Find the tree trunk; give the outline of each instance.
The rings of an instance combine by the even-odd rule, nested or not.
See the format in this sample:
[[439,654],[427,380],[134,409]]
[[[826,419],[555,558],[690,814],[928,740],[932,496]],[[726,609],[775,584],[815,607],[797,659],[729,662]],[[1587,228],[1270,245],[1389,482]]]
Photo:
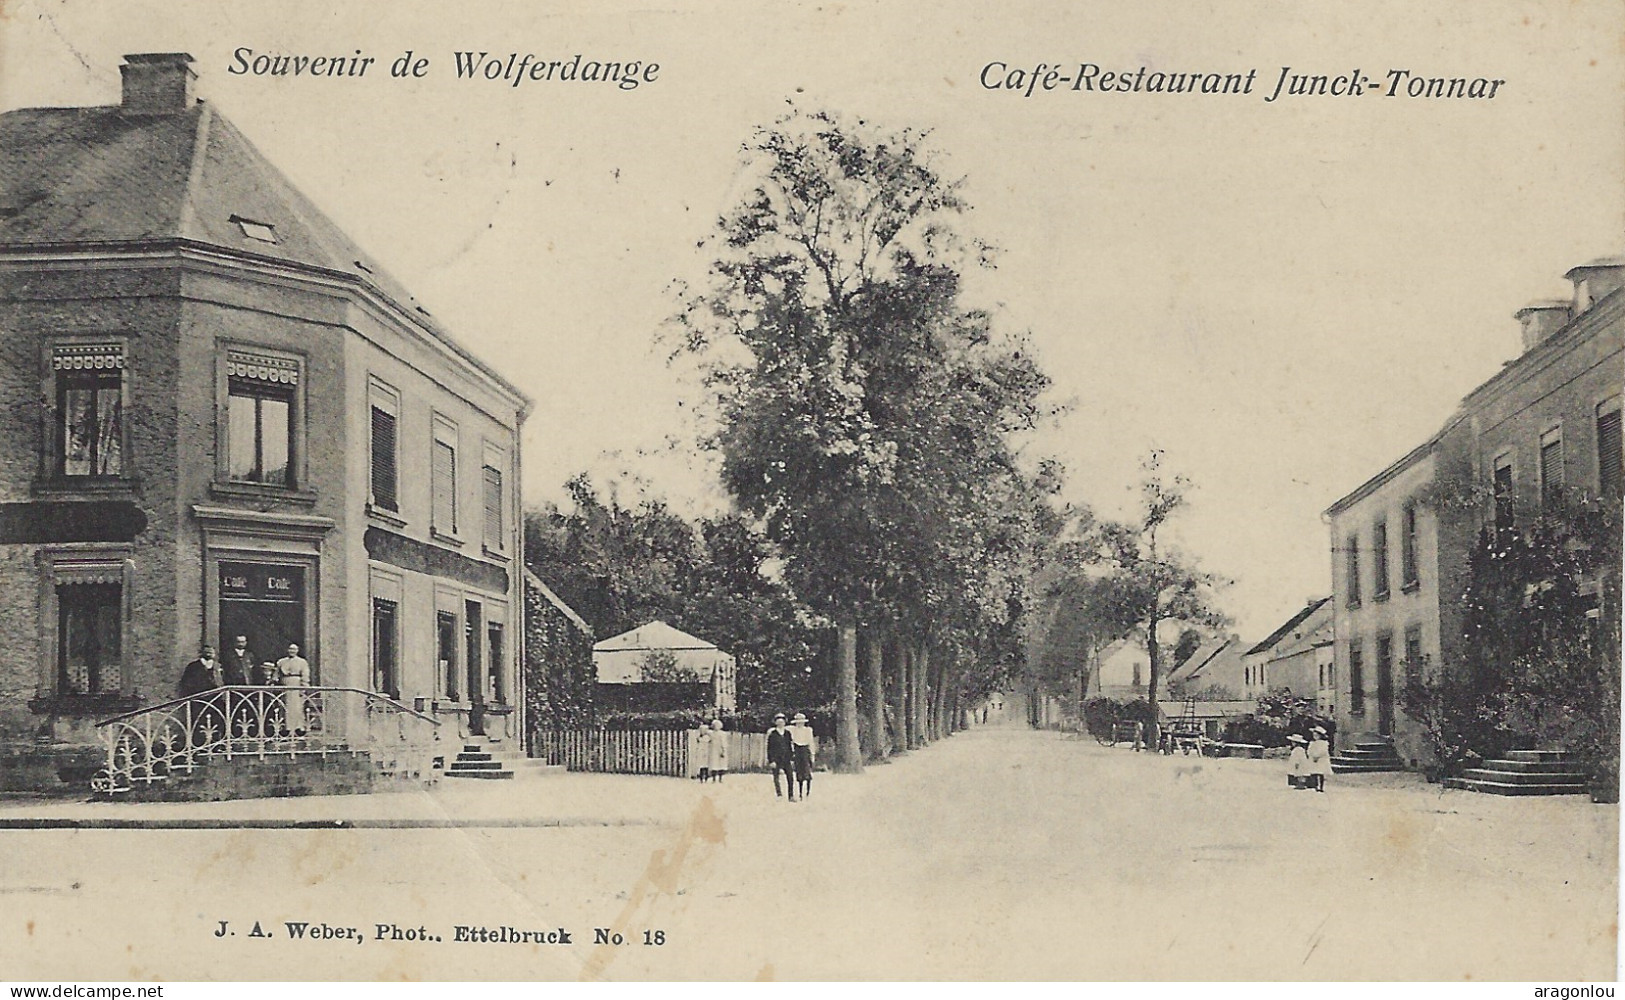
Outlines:
[[891,752],[885,720],[885,681],[883,673],[883,658],[886,641],[885,633],[877,627],[867,631],[865,690],[866,700],[873,740],[873,759],[882,759]]
[[1159,745],[1159,715],[1157,709],[1157,699],[1160,676],[1160,660],[1158,638],[1159,616],[1154,608],[1149,619],[1147,633],[1149,664],[1147,692],[1147,698],[1151,708],[1150,713],[1151,719],[1147,727],[1149,739],[1153,748]]
[[923,747],[927,741],[925,728],[926,710],[926,697],[928,692],[927,677],[931,660],[929,648],[921,642],[916,656],[915,677],[915,685],[913,690],[914,730],[917,745]]
[[906,640],[899,638],[897,642],[896,671],[897,690],[896,695],[896,725],[898,740],[898,747],[903,750],[912,749],[914,745],[911,706],[911,687],[913,680],[913,645]]
[[862,771],[862,755],[858,736],[856,629],[851,623],[842,623],[838,629],[838,652],[836,678],[836,727],[837,757],[834,770],[841,773],[856,773]]

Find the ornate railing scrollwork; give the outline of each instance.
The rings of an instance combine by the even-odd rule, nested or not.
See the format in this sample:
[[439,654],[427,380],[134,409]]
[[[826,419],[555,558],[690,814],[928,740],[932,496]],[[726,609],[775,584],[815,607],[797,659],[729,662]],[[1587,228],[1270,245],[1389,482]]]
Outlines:
[[107,763],[91,782],[96,793],[113,794],[189,772],[215,758],[290,756],[365,751],[382,774],[406,777],[430,777],[439,720],[373,692],[337,687],[232,686],[218,688],[111,718],[98,723],[107,752]]

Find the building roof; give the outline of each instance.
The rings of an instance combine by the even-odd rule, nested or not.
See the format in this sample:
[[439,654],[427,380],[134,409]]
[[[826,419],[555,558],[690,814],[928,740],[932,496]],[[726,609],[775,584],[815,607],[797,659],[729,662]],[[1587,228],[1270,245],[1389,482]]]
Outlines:
[[1246,656],[1267,652],[1289,635],[1312,615],[1330,602],[1332,597],[1328,596],[1311,601],[1263,640],[1246,651]]
[[529,568],[524,568],[524,579],[526,584],[534,588],[552,605],[582,632],[590,638],[593,636],[593,630],[587,622],[554,592]]
[[[370,289],[409,321],[529,406],[526,395],[460,345],[403,287],[324,215],[220,113],[202,101],[172,114],[130,114],[119,106],[20,109],[0,115],[0,250],[7,252],[57,252],[158,242],[221,249],[239,257],[294,266]],[[239,220],[272,226],[274,243],[248,236]]]
[[714,644],[684,632],[662,621],[656,620],[615,636],[606,639],[594,645],[593,652],[643,651],[656,650],[718,650]]
[[1181,680],[1189,683],[1200,679],[1205,669],[1219,659],[1222,654],[1233,655],[1242,648],[1241,640],[1230,636],[1219,636],[1205,640],[1188,658],[1177,665],[1169,674],[1167,680],[1171,682]]

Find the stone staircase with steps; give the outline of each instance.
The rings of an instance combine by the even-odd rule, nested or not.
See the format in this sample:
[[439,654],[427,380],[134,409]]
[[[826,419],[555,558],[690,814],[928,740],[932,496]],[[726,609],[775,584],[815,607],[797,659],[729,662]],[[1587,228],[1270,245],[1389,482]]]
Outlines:
[[1460,776],[1444,778],[1445,787],[1484,793],[1511,796],[1578,794],[1588,793],[1589,774],[1567,752],[1544,750],[1513,750],[1507,752],[1505,758],[1483,761],[1482,766],[1464,770]]
[[496,780],[552,776],[566,773],[566,767],[549,765],[545,759],[525,757],[517,745],[491,743],[479,737],[469,737],[463,741],[461,749],[442,773],[445,777]]
[[1354,738],[1348,746],[1333,753],[1331,757],[1333,774],[1345,774],[1399,772],[1405,770],[1404,762],[1394,749],[1390,738],[1372,735],[1362,735]]

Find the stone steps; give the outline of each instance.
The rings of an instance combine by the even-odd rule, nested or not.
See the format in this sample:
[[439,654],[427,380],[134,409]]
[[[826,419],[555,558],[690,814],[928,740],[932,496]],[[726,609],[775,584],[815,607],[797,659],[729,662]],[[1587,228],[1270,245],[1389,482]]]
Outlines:
[[1444,778],[1445,787],[1482,793],[1509,796],[1584,794],[1589,792],[1589,776],[1565,751],[1533,750],[1511,750],[1502,758],[1483,761],[1480,767],[1465,769],[1460,775]]
[[1378,737],[1356,737],[1348,746],[1333,753],[1331,757],[1333,774],[1382,773],[1400,772],[1405,770],[1404,762],[1395,751],[1390,740]]
[[509,768],[490,751],[488,745],[482,742],[465,742],[461,750],[445,769],[443,773],[444,777],[486,780],[510,780],[516,777],[515,771]]

